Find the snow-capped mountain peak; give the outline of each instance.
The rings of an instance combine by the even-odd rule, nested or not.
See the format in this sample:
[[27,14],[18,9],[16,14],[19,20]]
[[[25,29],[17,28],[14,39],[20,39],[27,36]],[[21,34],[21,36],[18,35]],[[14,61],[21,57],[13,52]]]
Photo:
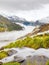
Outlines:
[[8,19],[16,21],[26,21],[26,19],[18,17],[19,16],[8,16]]

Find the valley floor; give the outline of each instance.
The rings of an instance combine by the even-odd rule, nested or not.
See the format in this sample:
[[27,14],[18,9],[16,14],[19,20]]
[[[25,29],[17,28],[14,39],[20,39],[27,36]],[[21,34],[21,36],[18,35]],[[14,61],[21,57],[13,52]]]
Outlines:
[[20,23],[16,23],[22,26],[24,26],[25,29],[20,31],[16,31],[6,32],[0,32],[0,47],[4,46],[10,43],[11,42],[12,42],[21,37],[26,35],[31,32],[32,32],[32,30],[36,27],[32,26],[26,26]]

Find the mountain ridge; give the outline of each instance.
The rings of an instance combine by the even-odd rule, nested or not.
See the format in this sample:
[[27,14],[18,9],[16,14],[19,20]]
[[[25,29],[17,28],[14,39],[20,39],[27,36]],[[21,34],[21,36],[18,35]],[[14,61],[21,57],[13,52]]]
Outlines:
[[10,20],[5,17],[1,15],[0,16],[0,32],[4,31],[8,31],[17,30],[22,30],[24,28],[19,25],[10,21]]

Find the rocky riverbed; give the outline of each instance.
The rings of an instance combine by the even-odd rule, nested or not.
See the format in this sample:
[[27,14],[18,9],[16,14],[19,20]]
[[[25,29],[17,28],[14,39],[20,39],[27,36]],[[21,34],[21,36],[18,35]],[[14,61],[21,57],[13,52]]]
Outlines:
[[[8,57],[6,57],[0,60],[0,62],[5,63],[13,61],[16,61],[21,63],[23,63],[21,62],[26,63],[26,61],[31,61],[32,62],[36,61],[37,63],[37,64],[42,62],[43,64],[41,65],[45,64],[45,62],[49,60],[49,49],[47,49],[41,48],[36,50],[31,48],[24,47],[22,48],[14,48],[8,49],[4,49],[4,51],[7,51]],[[38,61],[39,61],[39,62],[38,63]],[[25,63],[25,65],[26,65],[26,64]]]

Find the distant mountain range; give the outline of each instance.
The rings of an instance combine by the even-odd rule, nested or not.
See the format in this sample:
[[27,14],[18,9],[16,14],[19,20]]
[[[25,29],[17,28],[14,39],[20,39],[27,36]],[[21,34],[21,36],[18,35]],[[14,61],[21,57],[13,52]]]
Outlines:
[[24,18],[21,18],[17,16],[9,16],[7,17],[10,21],[15,22],[17,22],[22,23],[26,25],[33,25],[33,26],[46,24],[47,23],[49,23],[49,17],[44,18],[40,20],[34,21],[28,21]]
[[17,16],[8,16],[7,18],[13,22],[21,22],[28,21],[24,18],[21,18]]
[[4,31],[8,31],[17,30],[22,30],[23,28],[23,27],[17,24],[12,22],[7,18],[1,15],[0,16],[0,32]]
[[1,31],[10,30],[8,31],[15,30],[19,30],[23,29],[23,27],[15,23],[18,23],[16,22],[21,23],[25,25],[36,26],[45,25],[43,24],[48,24],[49,22],[49,17],[44,18],[40,20],[34,21],[27,21],[26,19],[18,17],[19,16],[4,16],[0,15],[0,29]]

